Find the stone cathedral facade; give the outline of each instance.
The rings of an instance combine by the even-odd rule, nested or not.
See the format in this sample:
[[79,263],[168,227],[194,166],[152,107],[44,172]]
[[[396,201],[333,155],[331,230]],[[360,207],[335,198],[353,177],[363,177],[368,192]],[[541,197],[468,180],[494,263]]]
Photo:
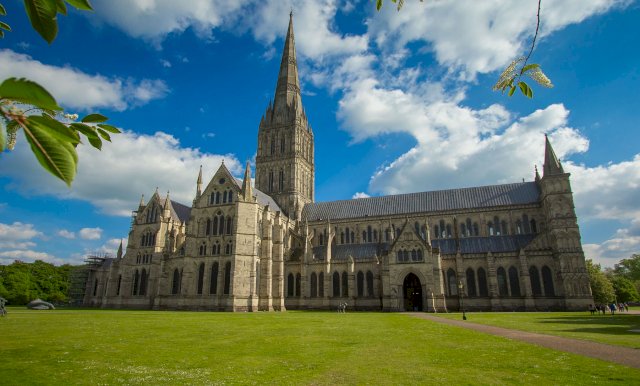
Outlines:
[[134,213],[126,251],[119,249],[117,257],[106,259],[91,269],[84,298],[85,305],[113,308],[208,310],[217,311],[283,311],[287,309],[335,309],[344,302],[349,309],[393,311],[416,310],[431,311],[459,310],[462,296],[465,310],[544,310],[585,308],[592,300],[569,179],[547,138],[542,177],[536,169],[534,181],[328,202],[314,202],[314,136],[302,103],[291,17],[284,47],[274,99],[268,106],[259,123],[254,187],[249,163],[242,179],[236,179],[222,163],[212,179],[203,185],[201,169],[194,198],[187,206],[155,192],[146,203],[143,198]]

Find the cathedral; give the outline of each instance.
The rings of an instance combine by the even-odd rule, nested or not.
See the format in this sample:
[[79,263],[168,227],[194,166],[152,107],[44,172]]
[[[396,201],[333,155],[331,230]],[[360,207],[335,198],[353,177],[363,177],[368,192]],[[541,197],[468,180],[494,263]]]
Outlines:
[[143,197],[133,215],[126,251],[120,247],[116,257],[104,259],[90,267],[83,303],[86,307],[231,311],[336,310],[343,304],[351,310],[447,312],[464,309],[468,311],[565,310],[586,309],[592,299],[569,178],[555,154],[549,139],[545,138],[544,164],[541,177],[536,169],[533,181],[327,202],[314,202],[314,136],[302,103],[294,40],[293,21],[290,17],[274,98],[259,121],[254,187],[248,162],[242,179],[236,179],[222,163],[210,182],[202,181],[202,168],[197,178],[195,198],[189,206],[154,193],[146,203]]

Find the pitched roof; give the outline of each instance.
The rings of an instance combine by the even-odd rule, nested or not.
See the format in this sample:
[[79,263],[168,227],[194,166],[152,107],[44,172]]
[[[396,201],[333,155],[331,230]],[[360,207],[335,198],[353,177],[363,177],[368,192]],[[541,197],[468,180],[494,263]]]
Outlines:
[[[517,251],[525,247],[537,236],[531,233],[526,235],[489,236],[487,237],[467,237],[458,239],[461,253],[482,253],[491,252],[493,253]],[[430,242],[434,248],[439,248],[442,254],[454,254],[457,252],[456,239],[449,238],[447,239],[434,239]]]
[[441,211],[492,207],[535,203],[539,201],[540,190],[535,182],[518,183],[446,190],[395,195],[326,202],[313,203],[305,205],[303,212],[303,217],[310,221],[359,218],[370,216],[398,215]]
[[[378,244],[376,243],[366,243],[362,244],[350,244],[332,245],[332,260],[347,260],[350,256],[357,260],[359,259],[370,258],[376,256],[381,256],[388,247],[387,243]],[[326,246],[317,246],[313,248],[313,253],[316,259],[324,260],[326,252]]]

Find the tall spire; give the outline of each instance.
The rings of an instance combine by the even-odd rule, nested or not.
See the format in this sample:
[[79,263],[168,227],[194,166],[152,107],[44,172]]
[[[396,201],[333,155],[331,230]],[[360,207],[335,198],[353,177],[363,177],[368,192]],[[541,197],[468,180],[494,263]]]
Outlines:
[[117,257],[118,259],[122,258],[123,252],[123,245],[122,240],[121,238],[120,243],[117,252]]
[[297,66],[293,25],[293,12],[291,12],[289,24],[284,46],[274,100],[274,110],[277,111],[285,108],[285,106],[291,106],[296,105],[301,110],[302,105],[300,91],[300,87]]
[[543,168],[543,176],[564,174],[563,168],[555,153],[547,135],[545,133],[545,156]]
[[253,196],[252,192],[251,183],[251,174],[250,163],[247,159],[245,173],[242,185],[242,191],[243,197],[245,201],[252,201],[252,196]]
[[197,187],[196,198],[198,198],[201,196],[202,190],[202,165],[200,165],[200,168],[197,180]]

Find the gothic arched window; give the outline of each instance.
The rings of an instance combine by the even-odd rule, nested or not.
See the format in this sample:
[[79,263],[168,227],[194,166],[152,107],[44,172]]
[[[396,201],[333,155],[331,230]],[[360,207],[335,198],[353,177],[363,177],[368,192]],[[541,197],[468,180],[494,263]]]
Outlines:
[[521,296],[520,289],[519,281],[519,277],[517,269],[515,267],[511,266],[509,269],[509,279],[511,291],[511,296]]
[[180,274],[177,268],[175,268],[173,273],[172,288],[171,294],[176,295],[179,293],[180,289]]
[[374,282],[373,274],[371,271],[367,271],[366,277],[367,287],[367,296],[372,297],[374,296],[374,285],[373,280]]
[[295,285],[294,280],[294,276],[292,273],[289,273],[288,277],[287,275],[287,296],[290,297],[294,296],[294,291]]
[[533,295],[536,296],[541,296],[542,294],[542,290],[539,273],[537,268],[535,266],[531,266],[529,269],[529,273],[532,291]]
[[488,290],[486,272],[483,268],[479,268],[477,271],[478,279],[479,292],[480,296],[487,297],[488,295]]
[[224,283],[223,294],[227,295],[230,293],[231,275],[231,264],[232,263],[228,262],[225,264],[224,273]]
[[357,276],[357,296],[360,297],[364,297],[364,275],[362,271],[358,271]]
[[545,265],[542,269],[542,276],[545,296],[555,296],[553,281],[552,273],[550,268],[549,267]]
[[466,286],[467,294],[469,297],[473,297],[477,296],[476,287],[475,273],[473,269],[469,267],[466,271]]
[[315,272],[312,272],[310,278],[310,297],[313,298],[317,297],[317,288],[318,290],[317,276]]
[[455,271],[451,268],[450,267],[447,271],[447,280],[449,292],[449,296],[456,296],[458,293],[457,285],[457,281]]
[[499,267],[496,273],[497,274],[497,278],[499,294],[501,296],[508,296],[509,292],[508,291],[507,278],[505,269],[503,267]]
[[349,295],[348,286],[348,277],[347,272],[343,272],[342,275],[342,293],[343,297],[347,297]]
[[219,268],[219,264],[218,262],[214,262],[212,266],[211,272],[210,283],[209,293],[212,294],[216,294],[217,292],[218,274]]
[[338,272],[334,272],[333,274],[332,281],[333,293],[333,297],[339,297],[341,296],[340,285],[340,276]]
[[199,267],[198,273],[197,286],[197,294],[200,295],[203,293],[204,275],[205,268],[204,263],[201,263]]

